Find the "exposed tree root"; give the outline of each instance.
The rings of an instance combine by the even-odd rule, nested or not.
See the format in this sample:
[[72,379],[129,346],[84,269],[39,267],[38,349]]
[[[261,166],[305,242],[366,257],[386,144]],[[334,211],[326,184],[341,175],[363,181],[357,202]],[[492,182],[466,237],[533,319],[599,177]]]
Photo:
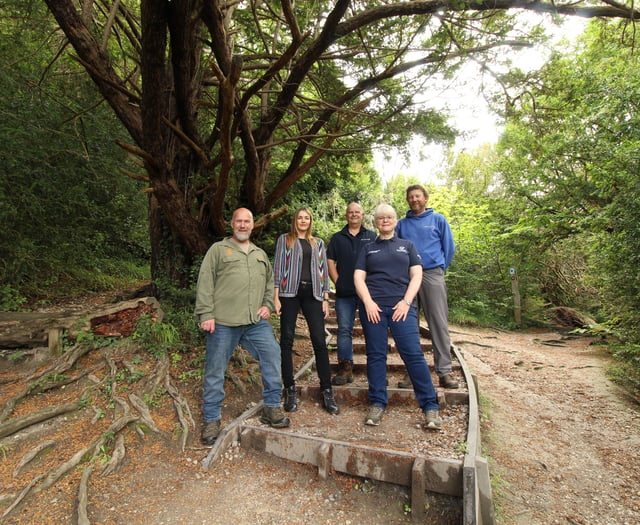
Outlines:
[[21,473],[22,469],[32,461],[43,451],[53,447],[58,443],[54,440],[46,440],[27,452],[19,462],[15,468],[12,475],[15,478]]
[[231,380],[236,387],[242,394],[246,394],[246,387],[242,380],[235,374],[227,372],[225,375],[225,377]]
[[2,515],[2,517],[8,516],[13,510],[17,508],[20,504],[31,491],[31,490],[44,476],[44,474],[40,474],[33,479],[18,495],[14,501],[5,511]]
[[129,399],[134,408],[140,413],[141,421],[145,425],[154,432],[160,432],[153,419],[150,412],[148,407],[145,401],[140,398],[135,394],[129,394]]
[[90,521],[88,517],[87,509],[88,495],[88,480],[94,468],[94,465],[89,465],[84,469],[79,486],[77,501],[78,500],[76,511],[76,519],[74,520],[77,525],[90,525]]
[[129,424],[137,420],[138,416],[130,414],[122,416],[112,423],[107,430],[90,445],[78,451],[68,460],[51,471],[44,480],[33,492],[37,493],[49,488],[59,479],[82,462],[83,458],[87,456],[92,460],[107,440],[109,436],[113,436]]
[[113,450],[111,457],[107,462],[103,468],[102,472],[102,476],[107,476],[116,471],[120,468],[125,457],[126,453],[124,442],[124,434],[119,434],[116,439],[116,443]]
[[167,355],[165,354],[160,357],[156,363],[153,371],[141,381],[141,391],[150,395],[154,394],[159,386],[163,384],[165,378],[168,372],[170,363]]
[[36,412],[25,415],[8,421],[4,423],[0,424],[0,438],[4,438],[17,432],[22,429],[32,425],[60,415],[68,413],[77,409],[79,404],[75,403],[72,403],[63,405],[45,408]]
[[[126,442],[128,428],[145,439],[149,429],[154,432],[168,435],[165,429],[154,420],[152,409],[170,396],[178,423],[174,437],[179,440],[180,449],[184,451],[196,427],[188,402],[183,396],[169,374],[171,361],[166,353],[154,360],[151,372],[149,358],[140,359],[140,354],[135,355],[136,360],[122,356],[130,356],[117,347],[104,347],[100,350],[102,362],[89,368],[86,364],[73,372],[74,376],[70,378],[69,370],[76,366],[79,360],[94,349],[90,344],[76,344],[52,364],[18,380],[22,389],[0,405],[0,440],[30,426],[85,407],[80,416],[87,419],[84,423],[73,417],[68,421],[102,429],[100,433],[87,436],[69,450],[68,455],[53,464],[44,459],[33,467],[34,472],[9,494],[3,494],[0,498],[2,506],[8,505],[0,519],[16,513],[38,494],[51,488],[63,478],[82,467],[82,474],[75,497],[73,522],[84,525],[89,523],[89,483],[92,475],[109,476],[118,471],[124,463],[127,455]],[[42,441],[28,450],[16,464],[13,470],[13,478],[20,481],[29,467],[48,450],[55,449],[55,454],[66,453],[60,448],[60,438]],[[47,391],[58,404],[9,420],[19,402],[24,408],[27,398]],[[252,366],[244,362],[243,373],[231,379],[244,392],[246,385],[246,369]],[[63,404],[70,392],[61,390],[71,384],[79,385],[78,389],[71,391],[78,397],[76,402]],[[104,418],[109,413],[114,418],[105,430]],[[37,468],[47,470],[36,473]]]
[[181,449],[184,452],[191,428],[195,429],[195,424],[188,404],[175,386],[170,380],[168,374],[165,380],[165,387],[167,391],[172,398],[181,428],[181,437],[180,441]]
[[61,375],[73,366],[77,360],[94,349],[90,345],[80,344],[76,344],[67,350],[51,365],[43,370],[34,373],[27,378],[27,383],[38,379],[46,375]]
[[18,403],[28,395],[33,394],[41,393],[45,391],[67,385],[97,370],[99,367],[89,369],[81,372],[78,376],[71,378],[65,377],[64,373],[75,364],[78,359],[90,351],[91,347],[84,345],[76,345],[50,366],[30,375],[26,380],[27,385],[18,393],[10,399],[6,401],[0,413],[0,422],[5,421],[11,414]]
[[[16,442],[12,479],[4,464],[9,481],[5,493],[0,495],[0,521],[11,514],[30,513],[29,505],[42,493],[55,486],[63,492],[70,488],[64,478],[73,479],[75,484],[73,523],[89,524],[90,481],[92,475],[107,476],[114,474],[125,464],[127,456],[131,454],[128,439],[135,439],[134,431],[143,439],[149,439],[149,430],[167,437],[173,431],[174,442],[184,451],[196,427],[188,402],[170,376],[169,369],[176,365],[166,352],[147,353],[147,347],[132,339],[121,346],[110,343],[99,348],[87,341],[76,343],[53,361],[37,370],[20,371],[19,367],[7,378],[3,372],[0,384],[9,384],[0,403],[0,439],[15,434],[32,425],[84,408],[77,417],[61,418],[41,432],[22,435]],[[243,361],[242,373],[233,379],[239,389],[245,391],[247,362]],[[170,408],[167,395],[171,398],[174,413],[165,411]],[[21,417],[11,418],[17,406]],[[0,449],[6,455],[14,449],[12,440],[11,449]],[[33,396],[47,392],[45,396],[30,401]],[[98,350],[99,354],[86,358],[93,350]],[[50,406],[39,411],[44,402]],[[73,429],[74,434],[67,432],[67,426]],[[179,421],[173,427],[171,419]],[[53,435],[43,437],[44,431]],[[29,409],[34,411],[23,415]]]

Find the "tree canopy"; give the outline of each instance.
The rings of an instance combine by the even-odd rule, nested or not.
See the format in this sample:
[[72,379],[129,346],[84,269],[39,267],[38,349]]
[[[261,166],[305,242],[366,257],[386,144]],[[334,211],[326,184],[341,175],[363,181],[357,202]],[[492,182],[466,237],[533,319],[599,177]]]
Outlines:
[[[69,51],[84,68],[131,137],[119,144],[139,160],[140,172],[126,171],[132,177],[145,180],[149,189],[153,273],[176,277],[209,247],[211,240],[224,234],[226,212],[238,205],[248,206],[260,217],[260,226],[287,211],[280,206],[284,194],[305,175],[313,177],[330,170],[329,156],[365,157],[376,142],[403,144],[411,133],[421,133],[432,141],[448,141],[454,136],[443,115],[414,105],[413,94],[429,89],[429,79],[436,75],[448,75],[469,56],[482,61],[490,60],[499,47],[528,44],[527,35],[516,32],[511,8],[558,14],[636,19],[639,13],[631,7],[613,3],[567,3],[509,0],[485,2],[420,1],[408,2],[327,2],[305,3],[262,1],[100,1],[44,0],[63,32],[57,44],[61,53]],[[318,172],[321,163],[329,164]]]

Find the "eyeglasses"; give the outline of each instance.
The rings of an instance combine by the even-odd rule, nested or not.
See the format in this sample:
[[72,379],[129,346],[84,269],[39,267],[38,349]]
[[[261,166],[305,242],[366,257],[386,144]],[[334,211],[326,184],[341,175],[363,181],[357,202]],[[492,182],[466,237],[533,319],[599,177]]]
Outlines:
[[376,221],[382,222],[385,221],[391,221],[395,220],[395,217],[389,216],[379,216],[381,217],[376,217]]

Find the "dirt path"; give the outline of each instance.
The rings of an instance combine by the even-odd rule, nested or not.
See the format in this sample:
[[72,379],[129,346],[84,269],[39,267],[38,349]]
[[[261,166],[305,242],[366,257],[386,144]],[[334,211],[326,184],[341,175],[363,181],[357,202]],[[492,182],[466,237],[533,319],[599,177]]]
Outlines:
[[518,333],[457,329],[453,335],[454,343],[462,348],[468,365],[478,377],[485,415],[488,419],[484,436],[485,446],[489,451],[491,473],[494,480],[494,500],[500,524],[630,524],[640,523],[640,413],[637,406],[625,400],[620,391],[605,377],[605,370],[610,362],[603,352],[586,337],[566,338],[556,332]]
[[[498,523],[525,525],[573,524],[588,525],[632,525],[640,522],[640,412],[637,406],[626,401],[619,390],[605,377],[605,368],[610,362],[604,353],[587,338],[562,336],[559,332],[525,333],[453,328],[453,340],[463,351],[467,363],[479,380],[484,417],[484,440],[494,482],[494,499]],[[409,499],[405,489],[384,484],[364,483],[336,474],[326,481],[317,480],[313,469],[235,449],[228,453],[224,463],[198,480],[188,481],[170,506],[165,506],[158,523],[204,523],[214,515],[218,517],[215,523],[380,524],[410,523],[410,517],[402,510]],[[446,504],[433,502],[427,523],[447,523]]]
[[[483,413],[483,440],[494,483],[494,500],[499,524],[547,525],[552,524],[619,525],[640,523],[640,409],[627,401],[604,374],[610,360],[587,338],[566,339],[557,332],[522,333],[452,327],[453,339],[479,382]],[[127,459],[119,472],[106,477],[92,476],[89,489],[89,522],[102,525],[167,524],[269,525],[274,524],[396,525],[412,523],[406,507],[410,499],[405,488],[333,474],[326,480],[318,479],[316,470],[232,446],[221,463],[206,471],[200,466],[209,449],[199,445],[199,427],[184,453],[176,450],[176,439],[171,435],[175,421],[170,406],[153,414],[165,431],[161,436],[127,437]],[[31,499],[22,509],[5,520],[6,524],[70,523],[74,512],[77,482],[82,472],[78,469],[53,487]],[[25,482],[10,475],[23,451],[9,439],[0,445],[0,485],[15,491]],[[459,523],[454,505],[441,496],[428,501],[428,525],[447,525]],[[260,399],[257,386],[242,395],[230,387],[224,413],[230,419]],[[198,425],[201,386],[197,381],[182,385]],[[91,426],[78,424],[57,451],[71,453]],[[39,431],[41,437],[52,433],[45,424]],[[0,488],[0,510],[8,505]],[[26,471],[24,479],[31,479],[34,474]]]

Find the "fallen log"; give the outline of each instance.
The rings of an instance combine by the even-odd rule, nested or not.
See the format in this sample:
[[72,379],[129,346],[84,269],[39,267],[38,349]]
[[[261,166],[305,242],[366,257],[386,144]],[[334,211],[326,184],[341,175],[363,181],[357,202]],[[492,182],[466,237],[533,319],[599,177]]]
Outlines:
[[90,332],[97,336],[126,337],[132,334],[136,324],[142,315],[149,315],[156,321],[164,320],[164,313],[158,301],[153,297],[145,297],[108,305],[97,308],[92,304],[91,310],[70,310],[59,312],[0,312],[0,348],[10,349],[38,348],[48,345],[50,332],[55,333],[65,332],[68,339],[74,340],[81,331]]

